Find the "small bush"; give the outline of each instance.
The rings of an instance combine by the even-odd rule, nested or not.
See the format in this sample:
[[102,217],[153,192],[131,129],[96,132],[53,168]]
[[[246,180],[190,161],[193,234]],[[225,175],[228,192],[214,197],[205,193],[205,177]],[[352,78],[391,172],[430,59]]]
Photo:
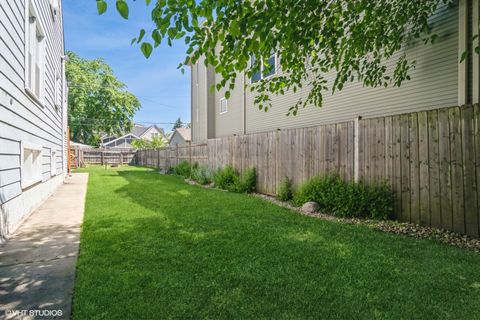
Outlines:
[[214,177],[214,182],[216,187],[226,190],[231,191],[235,191],[235,187],[238,183],[240,178],[238,172],[231,166],[226,166],[226,167],[217,171]]
[[214,182],[216,187],[233,192],[246,193],[250,193],[255,191],[256,187],[256,171],[254,168],[246,170],[241,176],[232,166],[226,166],[226,167],[217,171],[214,178]]
[[181,176],[186,177],[184,178],[190,177],[191,173],[191,170],[196,169],[198,166],[198,164],[196,163],[191,166],[189,162],[185,161],[183,161],[178,164],[178,165],[174,167],[174,173]]
[[278,190],[278,194],[277,196],[279,200],[284,201],[289,201],[293,199],[293,185],[291,179],[287,177],[285,177],[285,178],[281,183]]
[[209,184],[213,182],[214,174],[212,170],[210,168],[202,166],[198,166],[200,167],[194,169],[192,172],[192,179],[196,181],[201,185],[205,185]]
[[236,190],[234,191],[241,193],[250,193],[255,192],[256,188],[257,176],[255,168],[250,168],[252,169],[247,169],[241,176],[236,185]]
[[318,203],[321,210],[325,211],[333,215],[343,217],[353,217],[377,219],[385,219],[391,216],[393,211],[392,197],[392,193],[389,186],[385,184],[371,185],[367,185],[363,183],[345,182],[337,176],[327,176],[325,177],[315,177],[300,187],[294,198],[294,203],[299,206],[309,201],[314,201]]

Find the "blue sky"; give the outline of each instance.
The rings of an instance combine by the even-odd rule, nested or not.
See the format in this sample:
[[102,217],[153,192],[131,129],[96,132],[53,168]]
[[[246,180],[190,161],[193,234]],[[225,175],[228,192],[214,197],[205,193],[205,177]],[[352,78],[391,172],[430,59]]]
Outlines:
[[[141,100],[142,107],[133,120],[137,122],[173,122],[179,117],[185,122],[190,122],[190,73],[187,67],[184,75],[177,69],[178,63],[184,59],[186,48],[182,40],[175,42],[172,47],[162,43],[152,54],[148,60],[142,55],[138,45],[130,46],[131,39],[137,36],[141,27],[148,31],[154,26],[149,16],[153,5],[146,7],[144,1],[129,2],[130,10],[129,20],[125,20],[119,16],[114,7],[114,2],[109,1],[109,7],[106,13],[100,16],[97,13],[95,0],[63,0],[63,8],[66,50],[71,50],[83,57],[91,59],[99,57],[104,59],[113,69],[117,77],[128,86],[128,90],[134,94]],[[161,124],[167,131],[172,127],[168,124]]]

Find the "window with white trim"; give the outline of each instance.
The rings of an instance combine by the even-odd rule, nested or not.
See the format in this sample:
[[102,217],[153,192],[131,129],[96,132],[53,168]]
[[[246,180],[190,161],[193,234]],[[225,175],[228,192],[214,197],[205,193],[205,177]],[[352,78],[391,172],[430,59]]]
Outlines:
[[[252,84],[262,79],[265,79],[274,75],[277,71],[277,58],[276,53],[272,51],[271,55],[268,59],[268,67],[264,66],[263,63],[260,66],[260,70],[254,74],[253,75],[251,80]],[[252,56],[251,61],[251,65],[254,65],[256,61],[256,57]]]
[[57,165],[56,161],[57,159],[56,154],[57,154],[56,150],[51,149],[50,160],[50,170],[51,176],[53,176],[57,175]]
[[44,61],[44,54],[45,56],[44,42],[45,34],[40,23],[32,1],[28,1],[28,7],[26,25],[26,40],[25,44],[26,48],[25,79],[25,83],[26,91],[39,102],[43,102]]
[[228,112],[228,100],[225,98],[221,98],[220,101],[220,114],[222,114]]
[[42,182],[42,146],[22,141],[21,146],[21,182],[22,188],[26,188],[38,182]]

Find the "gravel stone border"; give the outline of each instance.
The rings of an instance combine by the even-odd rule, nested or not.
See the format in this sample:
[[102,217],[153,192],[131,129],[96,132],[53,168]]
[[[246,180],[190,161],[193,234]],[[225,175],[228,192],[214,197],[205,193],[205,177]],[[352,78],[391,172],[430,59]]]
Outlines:
[[480,239],[470,237],[465,235],[461,235],[448,230],[422,226],[415,224],[390,220],[375,220],[352,218],[341,218],[319,212],[313,213],[307,213],[289,203],[281,201],[271,196],[256,193],[254,196],[261,198],[267,201],[294,211],[300,214],[325,220],[366,226],[376,230],[403,235],[417,239],[427,239],[434,240],[457,247],[471,250],[480,253]]
[[[357,225],[362,225],[377,230],[406,236],[417,239],[426,239],[438,241],[450,245],[480,253],[480,239],[470,237],[465,235],[461,235],[448,230],[422,226],[415,224],[390,220],[376,220],[353,218],[342,218],[319,212],[311,213],[304,212],[299,208],[287,202],[283,202],[272,196],[258,193],[254,193],[250,195],[257,197],[274,204],[294,211],[300,214],[325,220]],[[212,184],[208,185],[199,185],[195,180],[185,179],[185,182],[191,185],[197,185],[204,188],[220,190],[226,192],[228,191],[216,188]]]

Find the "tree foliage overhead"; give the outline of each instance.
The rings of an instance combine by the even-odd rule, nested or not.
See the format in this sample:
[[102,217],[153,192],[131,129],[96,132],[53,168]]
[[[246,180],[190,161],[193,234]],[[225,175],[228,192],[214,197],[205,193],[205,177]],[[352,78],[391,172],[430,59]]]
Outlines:
[[68,112],[71,140],[92,145],[98,145],[101,133],[112,135],[120,135],[130,130],[133,126],[133,116],[140,107],[140,102],[135,96],[126,90],[126,85],[116,78],[111,68],[102,59],[88,60],[80,57],[72,52],[68,52],[68,61],[66,65],[66,74],[69,85],[68,104]]
[[[321,106],[325,92],[341,90],[347,82],[359,81],[368,86],[400,86],[402,82],[409,79],[409,71],[414,67],[415,61],[410,61],[405,54],[396,55],[408,41],[421,40],[426,44],[434,41],[436,37],[431,31],[429,19],[441,4],[452,4],[453,0],[425,0],[417,1],[395,0],[376,1],[368,0],[343,1],[321,0],[259,0],[247,1],[225,0],[157,0],[152,7],[152,19],[156,26],[149,35],[142,29],[138,37],[131,41],[140,44],[141,51],[148,58],[154,49],[164,40],[170,45],[174,40],[183,39],[187,46],[186,57],[179,67],[184,68],[187,64],[196,62],[204,55],[207,64],[212,66],[224,78],[217,88],[228,86],[229,90],[234,89],[234,78],[244,70],[249,78],[261,70],[261,65],[267,66],[272,52],[276,52],[280,58],[278,63],[282,72],[270,78],[256,82],[251,89],[257,92],[255,101],[258,107],[267,110],[270,106],[270,95],[283,94],[288,90],[296,91],[307,86],[308,94],[291,107],[290,112],[296,114],[299,108],[309,105]],[[126,0],[116,0],[117,9],[124,18],[128,18],[128,6]],[[107,4],[106,0],[96,0],[100,13],[106,12]],[[337,73],[333,82],[327,82],[325,75],[333,70]],[[387,59],[395,59],[395,68],[387,68]],[[253,65],[250,57],[255,57]]]

